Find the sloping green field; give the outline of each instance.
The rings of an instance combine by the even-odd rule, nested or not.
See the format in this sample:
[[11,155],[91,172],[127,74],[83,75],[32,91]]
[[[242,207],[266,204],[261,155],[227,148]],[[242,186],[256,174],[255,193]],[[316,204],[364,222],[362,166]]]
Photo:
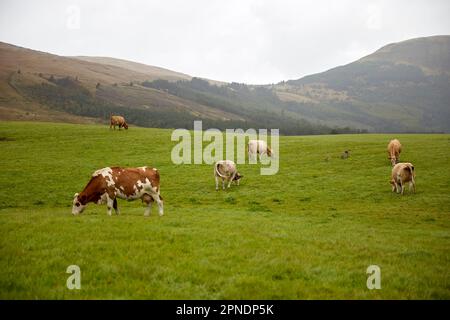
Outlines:
[[[239,170],[244,176],[240,186],[215,192],[212,165],[172,165],[169,152],[176,143],[170,141],[171,130],[131,128],[127,131],[110,131],[107,126],[8,122],[0,122],[1,171],[0,180],[0,298],[5,299],[261,299],[450,299],[450,135],[395,135],[403,144],[402,161],[412,162],[416,168],[417,193],[402,196],[392,193],[389,185],[390,167],[385,148],[392,135],[357,135],[280,137],[280,172],[273,176],[259,176],[259,165],[240,165]],[[120,216],[107,216],[106,207],[90,204],[83,214],[75,217],[70,214],[73,194],[82,190],[94,170],[113,165],[122,166],[155,166],[161,171],[161,195],[165,202],[165,215],[159,218],[155,207],[149,219],[143,216],[144,208],[140,201],[130,202],[119,200]],[[81,290],[68,290],[66,267],[75,264],[81,268]],[[366,268],[374,264],[381,268],[381,290],[368,290]],[[339,154],[346,149],[352,150],[350,158],[342,161]]]

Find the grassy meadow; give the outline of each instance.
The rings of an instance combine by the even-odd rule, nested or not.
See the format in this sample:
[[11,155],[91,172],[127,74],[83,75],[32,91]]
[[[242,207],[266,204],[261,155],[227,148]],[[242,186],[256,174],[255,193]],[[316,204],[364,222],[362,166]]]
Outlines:
[[[131,128],[127,131],[111,131],[108,126],[42,123],[0,122],[1,171],[0,180],[0,299],[450,299],[450,135],[384,134],[280,137],[280,170],[276,176],[260,176],[258,165],[239,165],[239,170],[244,176],[240,186],[215,192],[212,165],[173,165],[170,158],[171,149],[176,143],[170,141],[171,130]],[[108,217],[105,205],[90,204],[81,216],[71,216],[72,196],[83,189],[95,169],[116,166],[154,166],[161,172],[161,191],[165,204],[165,215],[159,218],[155,205],[151,217],[143,217],[144,208],[140,201],[129,202],[118,200],[122,215]],[[402,161],[412,162],[416,169],[417,194],[392,194],[389,182],[391,167],[385,150],[389,140],[396,136],[403,144]],[[81,267],[81,290],[68,290],[66,267],[74,264]],[[368,290],[366,268],[374,264],[381,267],[381,290]],[[351,149],[350,159],[342,160],[340,155],[344,149]]]

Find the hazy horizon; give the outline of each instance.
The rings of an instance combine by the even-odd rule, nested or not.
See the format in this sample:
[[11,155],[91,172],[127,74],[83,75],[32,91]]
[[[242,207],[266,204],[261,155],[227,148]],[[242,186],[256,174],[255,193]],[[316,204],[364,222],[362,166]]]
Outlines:
[[296,79],[354,61],[377,50],[387,44],[420,37],[450,34],[450,22],[446,16],[450,9],[450,1],[396,1],[338,1],[198,1],[194,2],[172,1],[97,1],[93,3],[86,1],[23,1],[2,1],[0,5],[0,41],[32,49],[65,56],[98,56],[119,58],[164,68],[194,76],[229,82],[241,82],[253,84],[267,84],[292,79]]

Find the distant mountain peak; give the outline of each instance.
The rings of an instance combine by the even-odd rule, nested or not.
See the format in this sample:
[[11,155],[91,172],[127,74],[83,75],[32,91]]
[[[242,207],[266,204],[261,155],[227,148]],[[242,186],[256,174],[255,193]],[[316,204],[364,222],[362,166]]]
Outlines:
[[401,63],[418,66],[425,72],[434,74],[439,73],[450,73],[450,35],[441,35],[439,36],[423,37],[411,39],[405,41],[389,44],[381,48],[375,52],[359,60],[360,61],[387,61],[395,63]]

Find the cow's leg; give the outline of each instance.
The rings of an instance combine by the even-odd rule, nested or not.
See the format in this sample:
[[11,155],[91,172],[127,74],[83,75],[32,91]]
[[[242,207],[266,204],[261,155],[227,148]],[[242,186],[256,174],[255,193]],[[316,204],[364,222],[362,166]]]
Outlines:
[[107,199],[107,208],[108,212],[107,210],[109,216],[113,215],[112,214],[112,209],[114,205],[114,199],[112,199],[108,194]]
[[144,214],[146,217],[150,215],[151,213],[151,205],[153,200],[149,195],[145,194],[142,199],[142,201],[146,204],[146,208]]
[[396,193],[399,193],[400,192],[400,188],[398,182],[396,181],[394,182],[395,186]]
[[152,195],[153,198],[154,199],[158,206],[159,212],[159,216],[163,216],[164,212],[163,211],[163,201],[159,194],[156,194]]
[[248,157],[249,161],[253,161],[254,159],[254,153],[250,151],[250,148],[248,151]]
[[412,190],[415,194],[416,189],[415,191],[415,183],[416,182],[413,181],[409,182],[409,189],[410,193]]
[[235,173],[233,173],[229,180],[228,184],[228,188],[230,188],[232,182],[233,182],[236,175],[236,171]]
[[399,184],[401,185],[401,193],[403,196],[404,192],[405,187],[403,183]]
[[118,208],[117,202],[117,198],[114,198],[113,205],[113,207],[115,211],[116,215],[119,215],[120,214],[120,210]]
[[218,187],[219,179],[216,175],[215,178],[215,185],[216,191],[218,191]]
[[225,180],[226,179],[222,178],[222,189],[225,190]]

